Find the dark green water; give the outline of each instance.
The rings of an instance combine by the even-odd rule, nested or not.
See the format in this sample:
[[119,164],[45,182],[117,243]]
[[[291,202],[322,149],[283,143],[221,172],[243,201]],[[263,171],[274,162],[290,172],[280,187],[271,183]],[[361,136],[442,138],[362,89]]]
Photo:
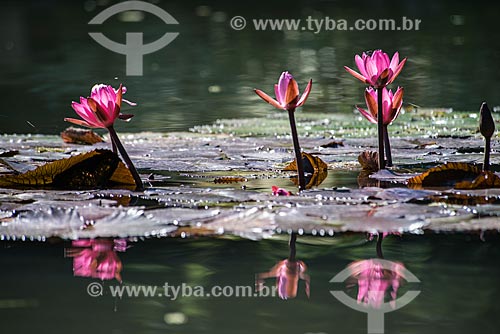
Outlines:
[[[101,280],[97,278],[73,276],[74,258],[66,256],[71,252],[71,242],[23,243],[1,243],[0,308],[2,330],[9,333],[174,333],[367,333],[367,315],[350,309],[330,295],[330,290],[342,290],[356,299],[357,287],[345,284],[329,283],[330,279],[354,261],[376,258],[375,241],[367,242],[363,235],[339,236],[326,238],[309,238],[298,236],[296,247],[296,258],[307,265],[310,278],[310,298],[306,297],[304,280],[299,281],[297,297],[286,300],[275,297],[179,297],[174,300],[163,297],[111,297],[109,286],[121,286],[116,280]],[[480,241],[479,236],[449,235],[427,235],[423,236],[392,236],[385,238],[382,247],[385,259],[398,262],[403,265],[419,279],[421,283],[408,283],[403,280],[397,294],[398,299],[408,290],[422,291],[410,304],[385,316],[386,333],[498,333],[500,287],[498,283],[500,252],[499,236],[485,236],[486,241]],[[214,286],[253,286],[255,275],[266,271],[289,255],[286,237],[282,240],[266,241],[199,239],[168,239],[128,242],[126,251],[103,251],[99,262],[108,256],[121,263],[123,286],[141,285],[162,287],[166,281],[171,285],[203,286],[207,290]],[[104,295],[90,298],[86,289],[90,283],[100,283],[104,288]],[[265,285],[273,286],[276,280],[268,279]]]
[[[390,54],[397,50],[409,61],[395,84],[405,86],[405,101],[426,107],[452,107],[458,110],[477,110],[484,99],[494,106],[499,105],[500,51],[498,16],[500,4],[483,1],[369,1],[256,1],[246,2],[224,1],[154,1],[180,22],[178,26],[166,25],[152,14],[146,14],[136,22],[125,22],[118,16],[111,17],[99,28],[91,28],[86,23],[114,1],[92,1],[33,0],[29,1],[1,1],[0,21],[0,89],[2,100],[0,115],[0,133],[57,133],[67,126],[63,119],[74,114],[69,104],[81,95],[87,96],[93,83],[124,84],[130,89],[126,96],[140,105],[133,110],[136,116],[131,123],[120,125],[120,130],[135,131],[161,131],[186,130],[194,125],[209,123],[218,118],[248,117],[277,111],[257,98],[251,89],[258,87],[270,93],[282,70],[292,71],[302,88],[309,78],[313,78],[314,87],[303,112],[351,112],[355,103],[363,104],[363,85],[344,71],[343,65],[354,66],[353,55],[380,47]],[[385,18],[399,20],[403,17],[422,20],[419,31],[321,31],[316,34],[310,31],[257,31],[249,25],[244,30],[236,31],[229,27],[230,18],[239,14],[249,21],[256,18],[305,19],[309,16],[349,21]],[[161,51],[144,56],[144,76],[128,78],[125,74],[125,57],[105,49],[90,38],[88,32],[98,30],[119,43],[124,42],[126,31],[143,32],[145,43],[154,41],[168,31],[180,32],[179,37]]]

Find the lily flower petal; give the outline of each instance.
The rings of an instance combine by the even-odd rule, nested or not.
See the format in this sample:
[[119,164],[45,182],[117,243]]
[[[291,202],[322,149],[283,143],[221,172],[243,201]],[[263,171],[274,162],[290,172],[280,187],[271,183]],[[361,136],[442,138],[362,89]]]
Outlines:
[[356,107],[361,114],[370,122],[376,124],[377,124],[377,121],[371,113],[357,106]]
[[135,116],[132,114],[124,114],[120,113],[118,117],[120,119],[126,121],[128,121],[133,117]]
[[130,101],[126,99],[122,99],[122,102],[124,102],[131,106],[137,106],[137,103],[133,102]]
[[279,101],[281,101],[282,98],[281,97],[279,87],[276,83],[274,86],[276,100]]
[[78,125],[91,128],[98,128],[101,126],[95,126],[83,120],[76,119],[72,118],[64,118],[64,121],[72,123]]
[[283,100],[282,103],[283,105],[283,102],[287,105],[296,105],[299,94],[299,91],[297,82],[293,79],[289,81],[289,82],[284,101]]
[[377,104],[378,106],[377,99],[377,91],[371,87],[370,87],[365,90],[365,101],[367,105],[369,110],[373,116],[376,121],[377,118],[378,111]]
[[389,67],[395,72],[395,71],[399,64],[399,52],[395,52],[391,60]]
[[356,78],[361,81],[365,83],[369,83],[365,76],[360,74],[357,72],[346,66],[344,66],[344,69]]
[[402,109],[403,100],[402,100],[404,92],[404,88],[400,87],[398,87],[398,88],[392,99],[392,112],[391,117],[389,123],[392,123],[399,115]]
[[268,95],[261,90],[257,89],[254,89],[255,93],[263,99],[263,100],[272,105],[276,108],[280,109],[284,109],[285,108],[278,103],[278,102]]
[[407,58],[404,58],[401,62],[396,68],[396,69],[392,75],[392,76],[388,84],[392,83],[395,79],[400,73],[402,71],[403,67],[405,64],[407,60]]
[[[113,116],[113,119],[115,119],[120,115],[120,111],[122,99],[122,86],[120,83],[120,85],[117,92],[114,94],[116,94],[115,101]],[[109,108],[113,107],[110,102],[109,107]]]
[[303,105],[306,101],[310,93],[312,86],[312,80],[311,78],[307,85],[305,89],[297,103],[297,107],[299,107]]
[[278,82],[278,87],[280,99],[279,97],[278,101],[280,104],[284,105],[288,104],[286,99],[290,81],[294,80],[292,75],[287,71],[286,71],[281,74],[281,75]]
[[364,63],[364,59],[365,58],[368,56],[364,53],[363,56],[363,58],[358,55],[355,56],[355,62],[359,70],[361,75],[364,77],[368,77],[368,76],[365,69]]

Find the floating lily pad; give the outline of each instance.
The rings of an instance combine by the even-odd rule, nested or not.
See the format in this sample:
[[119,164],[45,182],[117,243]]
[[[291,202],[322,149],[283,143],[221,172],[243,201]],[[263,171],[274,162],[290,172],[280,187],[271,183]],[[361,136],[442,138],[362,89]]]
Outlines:
[[5,239],[23,239],[40,240],[52,237],[68,239],[107,237],[156,236],[164,236],[174,231],[176,227],[170,224],[163,224],[147,216],[143,211],[132,208],[125,209],[121,208],[103,208],[92,206],[66,209],[54,208],[42,209],[22,214],[0,226],[0,238]]
[[87,153],[78,155],[48,163],[28,172],[22,174],[6,175],[0,177],[0,186],[25,189],[41,187],[50,187],[56,189],[73,189],[98,188],[114,184],[122,184],[134,188],[135,184],[129,171],[119,159],[117,155],[107,150],[97,150]]
[[[500,189],[476,189],[452,190],[453,185],[431,189],[408,189],[405,184],[409,178],[446,162],[476,164],[482,162],[482,155],[477,149],[465,154],[464,147],[482,147],[483,140],[477,132],[477,120],[469,117],[470,113],[451,113],[420,109],[417,114],[407,113],[389,127],[395,167],[370,175],[362,174],[358,158],[361,151],[376,151],[376,127],[352,115],[297,113],[298,130],[302,149],[320,157],[328,167],[328,174],[321,184],[315,182],[310,189],[299,193],[293,182],[294,171],[281,171],[294,157],[286,115],[273,115],[267,118],[239,120],[222,120],[213,125],[196,128],[190,133],[151,133],[119,134],[144,181],[151,183],[143,194],[122,190],[92,188],[78,191],[39,189],[24,190],[0,188],[0,230],[4,237],[19,237],[23,236],[68,238],[119,235],[134,236],[208,234],[236,235],[256,239],[294,231],[324,237],[351,231],[374,233],[387,232],[421,233],[431,231],[446,231],[463,232],[481,230],[496,230],[499,226]],[[6,173],[23,173],[56,160],[89,151],[85,146],[63,143],[59,136],[26,135],[5,135],[0,137],[0,147],[5,151],[18,151],[15,155],[3,158]],[[492,170],[499,169],[498,141],[493,137]],[[290,190],[295,196],[272,196],[272,185]],[[342,141],[343,147],[321,147],[331,141]],[[109,149],[109,143],[95,143],[95,149]],[[40,153],[36,149],[40,147],[53,148]]]

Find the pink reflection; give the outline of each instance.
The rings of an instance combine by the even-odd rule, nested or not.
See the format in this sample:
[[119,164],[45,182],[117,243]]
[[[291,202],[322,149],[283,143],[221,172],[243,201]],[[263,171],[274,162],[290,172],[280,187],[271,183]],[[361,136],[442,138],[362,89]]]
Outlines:
[[276,287],[280,298],[282,299],[295,298],[297,294],[299,282],[300,279],[304,280],[306,285],[306,295],[310,297],[310,278],[307,273],[306,275],[307,267],[303,261],[297,260],[295,259],[296,251],[296,247],[295,247],[297,235],[296,233],[292,233],[290,237],[289,248],[290,253],[288,258],[279,262],[268,271],[264,273],[260,273],[256,275],[256,285],[257,289],[261,289],[264,283],[264,280],[268,278],[276,278]]
[[306,286],[306,294],[309,298],[310,292],[310,280],[309,275],[305,273],[307,268],[303,261],[285,259],[279,262],[268,272],[257,274],[257,287],[260,287],[264,283],[263,280],[273,277],[276,277],[276,285],[279,296],[282,299],[295,298],[297,294],[299,279],[305,280]]
[[382,263],[377,259],[370,259],[368,260],[355,261],[348,266],[351,272],[351,277],[358,286],[358,293],[357,297],[358,303],[362,303],[374,308],[380,308],[384,302],[387,294],[390,299],[390,303],[394,308],[397,296],[397,292],[404,277],[404,265],[401,263],[392,262],[390,269],[384,269]]
[[86,240],[77,240],[72,242],[72,247],[65,250],[65,256],[73,258],[73,270],[74,276],[98,278],[104,280],[115,279],[121,283],[121,277],[122,263],[116,252],[124,252],[127,247],[127,242],[123,239],[88,239]]

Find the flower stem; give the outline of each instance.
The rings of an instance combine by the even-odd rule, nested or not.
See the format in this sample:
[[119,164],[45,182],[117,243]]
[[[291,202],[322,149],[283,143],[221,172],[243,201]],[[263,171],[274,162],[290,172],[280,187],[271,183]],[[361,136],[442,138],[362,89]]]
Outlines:
[[377,97],[378,103],[377,101],[378,110],[377,114],[378,132],[378,160],[379,170],[385,169],[384,150],[384,134],[383,115],[382,94],[383,88],[377,88]]
[[289,255],[288,260],[291,261],[295,261],[296,257],[296,244],[297,234],[296,232],[292,232],[290,236],[289,245]]
[[483,171],[487,171],[490,170],[490,160],[491,142],[491,137],[485,137],[484,159],[483,167]]
[[384,257],[382,249],[383,233],[379,232],[378,236],[377,237],[376,249],[377,257],[381,259],[384,259]]
[[385,164],[389,167],[392,166],[392,155],[391,150],[390,141],[388,133],[388,125],[384,125],[384,140],[385,152],[387,159],[387,164]]
[[136,169],[127,153],[120,140],[116,132],[112,126],[107,128],[109,132],[112,142],[117,148],[121,155],[124,161],[131,173],[133,177],[136,184],[136,191],[143,191],[144,189],[142,181]]
[[113,153],[118,154],[117,151],[117,147],[114,141],[113,137],[111,137],[112,149]]
[[299,191],[305,190],[306,185],[304,173],[303,163],[301,149],[299,143],[294,114],[295,109],[289,109],[288,112],[291,130],[293,143],[295,152],[297,169],[298,175],[299,187]]

